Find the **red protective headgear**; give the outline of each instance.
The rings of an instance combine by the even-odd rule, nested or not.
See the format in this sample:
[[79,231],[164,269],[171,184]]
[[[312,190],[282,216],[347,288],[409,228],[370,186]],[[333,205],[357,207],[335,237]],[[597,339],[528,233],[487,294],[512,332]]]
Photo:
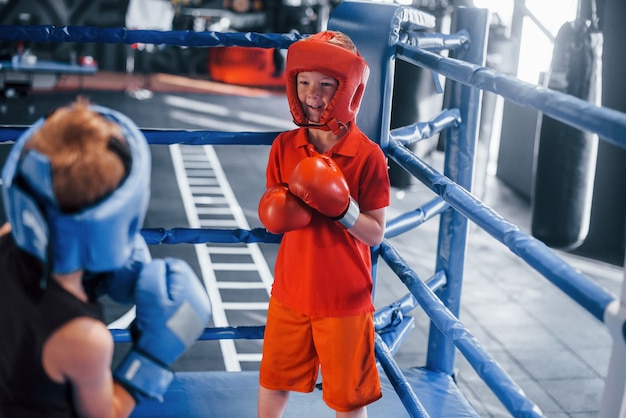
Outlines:
[[[288,49],[286,65],[286,93],[294,123],[299,126],[310,126],[332,131],[337,134],[341,128],[354,120],[359,108],[369,74],[369,68],[366,62],[360,55],[338,45],[328,42],[337,35],[331,31],[324,31],[294,43]],[[297,76],[299,72],[315,71],[323,73],[334,78],[338,81],[338,87],[334,95],[321,116],[319,125],[309,123],[301,107],[297,93]]]

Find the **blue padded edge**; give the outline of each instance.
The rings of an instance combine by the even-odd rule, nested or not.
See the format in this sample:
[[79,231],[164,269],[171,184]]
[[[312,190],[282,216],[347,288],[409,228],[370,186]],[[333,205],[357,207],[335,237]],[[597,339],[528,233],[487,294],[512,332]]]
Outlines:
[[[183,418],[234,417],[239,418],[256,417],[257,392],[258,388],[258,371],[245,371],[243,372],[178,372],[174,381],[164,396],[166,402],[148,401],[139,405],[131,416],[135,418]],[[448,418],[480,417],[458,389],[454,381],[450,376],[420,368],[412,368],[402,370],[425,408],[431,417]],[[320,390],[316,389],[310,394],[292,393],[283,418],[302,417],[305,410],[307,416],[323,418],[332,418],[336,415],[323,402]],[[383,371],[379,369],[383,391],[383,398],[367,407],[369,416],[391,418],[409,416]]]

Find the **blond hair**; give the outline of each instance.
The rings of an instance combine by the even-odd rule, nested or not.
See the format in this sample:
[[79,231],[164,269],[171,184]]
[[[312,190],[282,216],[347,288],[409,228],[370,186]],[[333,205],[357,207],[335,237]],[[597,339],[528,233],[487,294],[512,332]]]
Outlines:
[[328,43],[342,47],[358,55],[358,50],[356,46],[352,40],[347,35],[342,32],[338,31],[333,31],[329,30],[325,31],[332,34],[334,36],[327,38],[327,43]]
[[125,165],[119,154],[111,145],[111,141],[118,141],[119,145],[126,147],[126,143],[120,126],[106,119],[98,113],[89,109],[89,101],[83,98],[79,98],[67,107],[59,108],[47,118],[45,122],[26,144],[24,150],[33,149],[46,155],[51,162],[54,193],[61,208],[66,211],[76,211],[97,201],[116,189],[126,173]]

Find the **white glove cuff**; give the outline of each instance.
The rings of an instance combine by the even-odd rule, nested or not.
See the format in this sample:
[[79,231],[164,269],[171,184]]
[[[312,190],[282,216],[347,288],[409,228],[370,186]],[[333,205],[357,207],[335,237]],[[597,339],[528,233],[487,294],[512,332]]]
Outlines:
[[348,207],[343,217],[339,221],[342,225],[348,229],[351,229],[356,223],[360,215],[360,209],[358,203],[350,196],[350,202]]

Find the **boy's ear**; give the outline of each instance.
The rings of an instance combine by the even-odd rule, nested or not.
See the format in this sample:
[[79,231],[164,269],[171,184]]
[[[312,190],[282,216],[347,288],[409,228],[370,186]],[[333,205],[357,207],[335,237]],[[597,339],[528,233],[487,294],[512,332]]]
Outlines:
[[357,111],[360,105],[364,92],[365,86],[361,83],[357,88],[353,97],[350,104],[350,107],[353,112]]

